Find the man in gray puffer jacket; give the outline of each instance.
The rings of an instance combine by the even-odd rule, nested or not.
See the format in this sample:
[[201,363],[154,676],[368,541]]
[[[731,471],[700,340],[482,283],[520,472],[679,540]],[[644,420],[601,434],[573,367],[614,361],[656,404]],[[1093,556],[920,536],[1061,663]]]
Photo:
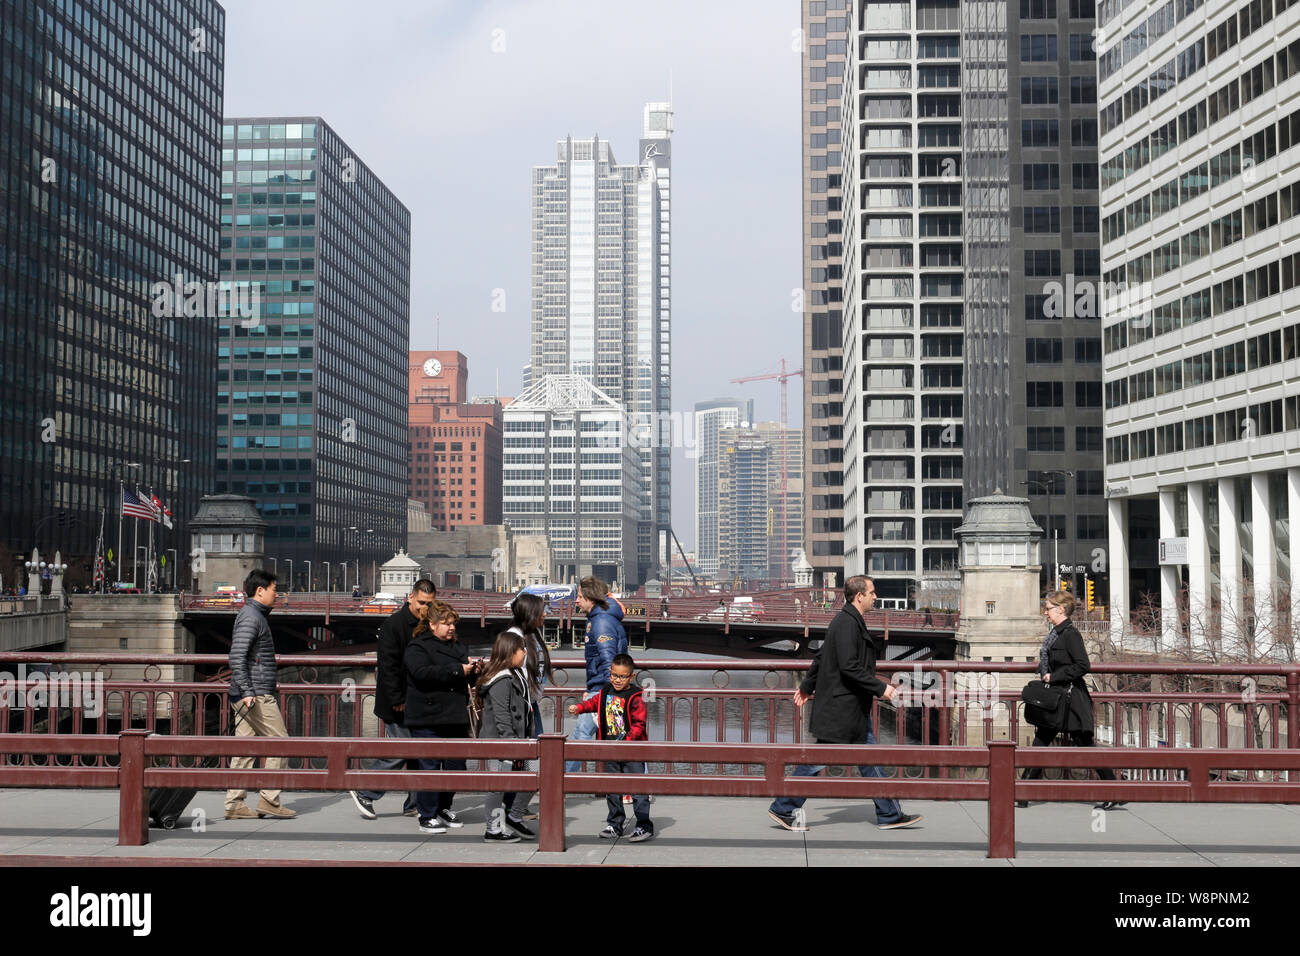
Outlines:
[[[287,737],[288,733],[275,696],[277,668],[274,645],[268,618],[277,596],[275,574],[255,567],[243,583],[247,601],[238,613],[234,623],[229,661],[231,672],[229,695],[235,714],[237,736]],[[292,818],[296,813],[280,805],[280,790],[262,790],[256,811],[246,806],[246,790],[233,789],[226,791],[225,819],[255,819],[261,817]],[[231,769],[252,769],[256,764],[255,757],[231,757]],[[277,770],[283,766],[283,757],[264,758],[264,769]]]

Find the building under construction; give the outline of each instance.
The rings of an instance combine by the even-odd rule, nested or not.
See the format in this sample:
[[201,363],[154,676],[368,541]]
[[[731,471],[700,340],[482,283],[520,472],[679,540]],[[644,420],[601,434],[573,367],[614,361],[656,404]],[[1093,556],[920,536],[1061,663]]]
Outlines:
[[722,428],[718,435],[718,581],[735,585],[778,584],[792,579],[791,565],[801,545],[803,486],[802,468],[803,454],[802,431],[774,422],[747,427]]

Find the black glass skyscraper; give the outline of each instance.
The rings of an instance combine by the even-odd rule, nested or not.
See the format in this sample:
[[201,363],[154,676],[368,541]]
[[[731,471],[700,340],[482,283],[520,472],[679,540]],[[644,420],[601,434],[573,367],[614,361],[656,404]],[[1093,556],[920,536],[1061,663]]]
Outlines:
[[[0,322],[0,570],[12,576],[15,560],[36,545],[45,553],[61,548],[72,584],[87,583],[102,514],[107,514],[106,538],[117,547],[118,478],[156,492],[178,519],[157,550],[182,564],[188,551],[186,521],[213,486],[215,463],[216,318],[158,308],[157,283],[216,282],[218,261],[224,10],[209,0],[6,0],[0,7]],[[130,577],[130,552],[120,568]]]

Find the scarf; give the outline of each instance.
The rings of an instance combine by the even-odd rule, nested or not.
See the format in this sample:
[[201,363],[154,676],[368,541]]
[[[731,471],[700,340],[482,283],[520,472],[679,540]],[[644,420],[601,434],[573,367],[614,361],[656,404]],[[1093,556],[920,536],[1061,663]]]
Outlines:
[[1051,670],[1048,662],[1050,652],[1059,638],[1059,633],[1054,625],[1045,637],[1040,649],[1040,674],[1050,674]]

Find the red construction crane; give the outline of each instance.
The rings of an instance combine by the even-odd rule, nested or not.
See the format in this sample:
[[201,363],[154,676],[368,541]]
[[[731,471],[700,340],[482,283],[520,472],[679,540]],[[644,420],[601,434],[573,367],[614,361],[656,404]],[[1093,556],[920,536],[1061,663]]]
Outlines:
[[782,426],[781,439],[780,506],[780,522],[778,536],[783,576],[785,571],[785,563],[789,558],[787,513],[786,508],[788,493],[788,403],[787,396],[789,379],[803,374],[803,368],[787,372],[786,361],[781,359],[779,372],[748,376],[730,380],[733,385],[765,380],[777,380],[780,385],[780,421]]

